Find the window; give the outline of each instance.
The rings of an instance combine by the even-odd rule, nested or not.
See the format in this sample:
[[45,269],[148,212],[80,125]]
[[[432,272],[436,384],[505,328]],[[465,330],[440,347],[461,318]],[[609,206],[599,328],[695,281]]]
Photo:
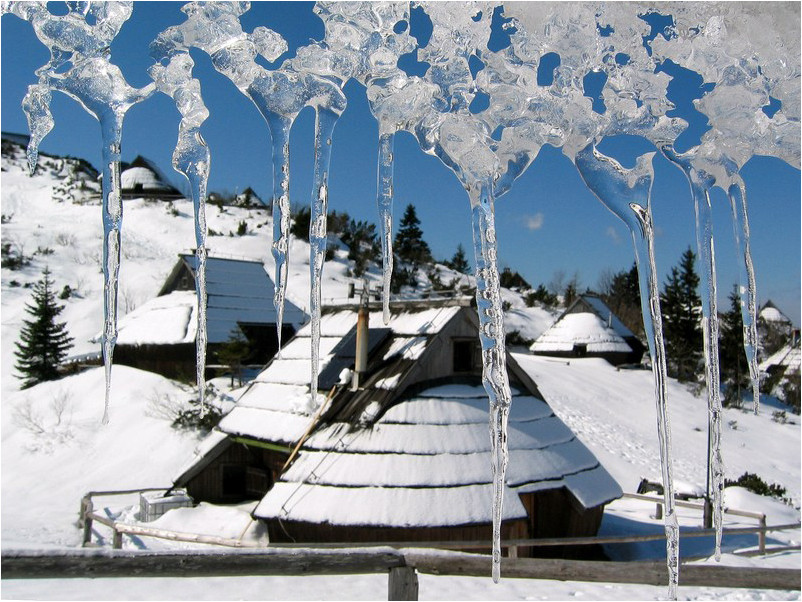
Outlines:
[[244,498],[246,493],[246,468],[242,465],[231,464],[221,465],[222,477],[222,493],[223,497],[231,497]]
[[476,345],[476,341],[467,339],[455,340],[452,342],[453,362],[453,372],[457,373],[472,372],[475,366],[474,359],[474,354]]

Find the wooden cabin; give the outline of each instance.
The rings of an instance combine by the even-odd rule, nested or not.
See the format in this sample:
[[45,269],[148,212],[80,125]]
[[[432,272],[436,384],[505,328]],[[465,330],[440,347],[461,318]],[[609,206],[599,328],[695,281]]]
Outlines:
[[[320,370],[316,399],[309,394],[311,329],[306,325],[250,385],[175,484],[186,489],[195,500],[222,503],[260,500],[252,515],[265,522],[272,542],[360,542],[470,540],[490,541],[492,485],[487,396],[481,383],[482,370],[476,311],[466,302],[392,303],[389,324],[384,325],[380,311],[370,311],[366,338],[359,333],[357,308],[328,308],[321,317]],[[503,531],[504,538],[583,536],[597,533],[605,504],[622,495],[618,484],[542,399],[534,382],[508,353],[507,365],[513,396],[509,426],[510,463],[506,474]],[[367,350],[364,370],[357,362],[357,348]],[[354,389],[354,374],[360,374]]]
[[[114,358],[116,363],[133,366],[174,378],[193,381],[196,368],[197,302],[195,288],[197,257],[191,254],[182,254],[157,297],[140,306],[120,320]],[[216,358],[217,350],[239,332],[247,339],[250,353],[244,360],[245,364],[263,366],[274,356],[278,348],[277,331],[277,314],[273,305],[274,285],[260,261],[209,257],[206,264],[207,305],[207,376],[214,376],[216,370],[223,370]],[[298,306],[286,300],[281,330],[283,341],[287,341],[308,318]]]
[[600,357],[615,365],[639,363],[645,350],[644,344],[620,320],[599,297],[587,294],[578,297],[563,313],[552,326],[542,333],[529,348],[533,354],[560,357]]

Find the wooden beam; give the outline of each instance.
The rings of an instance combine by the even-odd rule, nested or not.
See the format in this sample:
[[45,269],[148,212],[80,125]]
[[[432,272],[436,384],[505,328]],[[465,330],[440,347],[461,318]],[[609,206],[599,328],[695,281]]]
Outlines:
[[390,568],[389,572],[388,589],[388,601],[417,601],[419,588],[418,578],[415,569],[411,567],[404,566]]
[[[623,583],[654,585],[660,586],[668,584],[668,574],[665,562],[613,562],[552,559],[522,559],[502,558],[501,577],[571,581]],[[800,590],[800,571],[796,569],[765,569],[761,568],[701,565],[680,565],[680,585],[692,586],[794,590]],[[407,563],[421,573],[463,576],[491,576],[491,563],[489,557],[465,554],[421,554],[409,551],[405,555]]]
[[330,550],[326,551],[306,549],[289,551],[227,552],[152,552],[94,549],[72,549],[56,552],[4,551],[0,560],[2,566],[1,579],[64,578],[167,577],[227,576],[332,575],[387,573],[390,568],[405,566],[403,554],[393,550]]

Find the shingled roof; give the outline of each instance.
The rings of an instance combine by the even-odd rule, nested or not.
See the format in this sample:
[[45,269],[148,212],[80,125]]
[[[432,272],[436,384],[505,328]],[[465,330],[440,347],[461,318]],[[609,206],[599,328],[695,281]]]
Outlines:
[[[432,526],[490,523],[492,492],[487,397],[477,372],[463,377],[438,378],[433,367],[450,352],[450,339],[463,337],[478,326],[474,309],[463,305],[392,306],[390,323],[385,326],[378,310],[370,313],[373,339],[364,386],[353,392],[342,378],[354,366],[348,340],[358,320],[355,308],[327,310],[321,318],[320,367],[321,389],[314,404],[309,391],[311,328],[305,327],[248,387],[233,409],[219,424],[219,430],[240,443],[277,445],[289,450],[300,443],[300,449],[256,508],[254,517],[304,522],[385,527]],[[534,383],[508,354],[508,369],[514,389],[509,431],[510,463],[506,479],[505,519],[524,518],[527,513],[518,494],[565,487],[584,508],[596,507],[620,496],[622,490],[592,454],[541,398]],[[198,472],[197,464],[178,479],[179,483]]]

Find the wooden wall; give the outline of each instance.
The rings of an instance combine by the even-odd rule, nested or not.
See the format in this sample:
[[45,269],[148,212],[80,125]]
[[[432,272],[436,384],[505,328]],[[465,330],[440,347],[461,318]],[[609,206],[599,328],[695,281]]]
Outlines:
[[[222,454],[215,459],[197,475],[188,480],[185,486],[189,494],[196,502],[203,501],[214,503],[235,503],[244,501],[261,499],[273,485],[282,467],[288,458],[288,454],[263,448],[233,442]],[[239,478],[244,480],[238,483]]]

